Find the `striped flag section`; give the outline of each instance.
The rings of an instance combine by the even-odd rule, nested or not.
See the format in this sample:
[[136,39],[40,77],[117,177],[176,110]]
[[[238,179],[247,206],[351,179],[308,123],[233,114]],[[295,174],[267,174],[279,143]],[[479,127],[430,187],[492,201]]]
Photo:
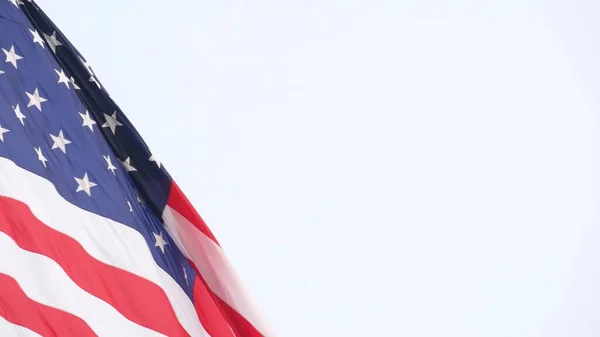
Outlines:
[[0,336],[207,336],[273,336],[258,313],[215,237],[159,160],[151,152],[133,126],[111,98],[87,61],[33,1],[10,0],[0,3],[0,44],[5,60],[0,65],[0,257]]

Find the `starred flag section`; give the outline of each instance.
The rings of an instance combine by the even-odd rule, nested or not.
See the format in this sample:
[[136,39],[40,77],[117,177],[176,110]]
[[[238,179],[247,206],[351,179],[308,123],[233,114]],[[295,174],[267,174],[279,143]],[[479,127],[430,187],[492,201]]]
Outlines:
[[108,165],[107,170],[111,171],[113,175],[117,175],[115,174],[115,170],[118,169],[112,164],[111,157],[107,155],[105,156],[103,156],[107,164]]
[[154,237],[156,241],[154,246],[157,247],[159,247],[162,253],[164,254],[165,252],[165,246],[169,244],[165,241],[165,240],[161,231],[160,234],[153,233]]
[[34,43],[38,43],[44,50],[45,48],[45,42],[37,30],[35,30],[29,29],[29,30],[33,37],[33,41]]
[[91,196],[91,188],[97,186],[97,184],[89,180],[88,175],[86,172],[82,178],[80,178],[74,177],[78,185],[76,192],[81,192],[81,191],[85,192],[88,196]]
[[114,136],[116,133],[116,129],[118,126],[122,126],[123,124],[118,121],[117,118],[117,113],[116,111],[111,115],[107,115],[109,114],[104,113],[104,115],[106,122],[101,126],[104,128],[109,128],[113,134]]
[[17,63],[17,61],[21,60],[24,58],[15,52],[15,48],[13,44],[9,50],[7,50],[3,48],[2,49],[6,57],[5,63],[11,63],[14,67],[16,69],[18,68]]
[[42,108],[41,104],[48,101],[46,98],[40,96],[39,91],[38,93],[38,88],[36,88],[33,93],[26,92],[26,93],[30,100],[27,106],[28,107],[35,106],[41,113],[42,109]]
[[61,130],[60,130],[57,136],[55,136],[51,134],[50,135],[53,141],[53,144],[51,149],[60,149],[65,155],[66,153],[66,145],[71,144],[72,142],[64,137],[63,131]]
[[38,157],[38,159],[42,164],[45,168],[46,166],[46,162],[48,161],[43,154],[41,147],[37,147],[39,148],[34,148],[36,153]]
[[63,45],[58,39],[56,35],[56,31],[55,31],[50,35],[44,33],[44,38],[45,36],[46,41],[53,52],[56,53],[56,50],[58,46],[62,46]]
[[70,77],[70,81],[73,86],[76,90],[80,90],[80,88],[75,82],[74,78],[72,77]]
[[4,142],[4,134],[10,131],[10,130],[5,128],[1,126],[0,127],[0,141]]
[[126,172],[133,172],[137,171],[137,169],[131,165],[131,162],[130,157],[128,157],[123,161],[122,162],[122,166],[125,168]]
[[14,112],[16,116],[19,120],[24,127],[24,119],[27,117],[21,112],[19,104],[16,104],[16,106],[12,107]]
[[67,77],[67,76],[62,69],[60,71],[55,69],[54,71],[56,72],[59,77],[58,82],[59,83],[64,83],[67,88],[70,89],[70,86],[71,82],[69,77]]
[[160,167],[161,169],[161,163],[155,155],[151,155],[149,158],[149,161],[155,162],[155,163],[159,169]]
[[90,117],[89,112],[87,109],[85,114],[81,113],[79,113],[82,119],[83,119],[83,123],[82,126],[84,127],[88,127],[93,133],[93,125],[95,125],[97,123]]
[[188,284],[189,286],[189,282],[187,272],[185,268],[185,266],[182,267],[182,268],[184,275],[184,277],[187,285]]

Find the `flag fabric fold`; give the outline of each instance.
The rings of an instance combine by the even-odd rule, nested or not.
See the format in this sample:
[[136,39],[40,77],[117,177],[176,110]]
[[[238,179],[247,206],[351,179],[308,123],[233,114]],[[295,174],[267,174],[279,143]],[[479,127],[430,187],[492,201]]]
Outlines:
[[0,65],[0,336],[272,336],[268,328],[256,310],[213,234],[167,171],[105,89],[90,65],[34,1],[9,0],[0,2],[0,48],[5,60]]

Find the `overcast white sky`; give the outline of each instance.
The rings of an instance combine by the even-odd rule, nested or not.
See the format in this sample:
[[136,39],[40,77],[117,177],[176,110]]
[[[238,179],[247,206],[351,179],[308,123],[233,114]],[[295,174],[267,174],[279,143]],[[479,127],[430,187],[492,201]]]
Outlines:
[[40,5],[90,62],[97,75],[188,195],[216,235],[265,316],[279,336],[536,337],[596,337],[600,335],[600,248],[598,158],[600,91],[600,3],[592,0],[498,0],[494,1],[344,0],[163,1],[153,0],[37,0]]

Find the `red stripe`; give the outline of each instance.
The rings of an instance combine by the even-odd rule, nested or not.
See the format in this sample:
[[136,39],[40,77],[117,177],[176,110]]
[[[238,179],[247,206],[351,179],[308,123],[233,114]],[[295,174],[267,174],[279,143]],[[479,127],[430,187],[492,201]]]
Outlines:
[[235,336],[221,310],[220,306],[215,303],[214,299],[214,295],[208,288],[202,279],[198,275],[194,281],[194,291],[193,296],[194,300],[194,304],[200,320],[207,333],[212,337],[235,337]]
[[80,318],[66,312],[41,304],[30,299],[22,290],[16,280],[4,274],[0,274],[0,315],[8,321],[12,323],[29,329],[45,337],[80,337],[97,336],[85,322]]
[[187,198],[177,184],[173,180],[171,187],[171,189],[167,203],[171,207],[184,217],[204,234],[211,239],[218,245],[219,245],[217,240],[204,221],[191,204]]
[[[76,240],[47,226],[36,218],[26,204],[10,198],[0,197],[0,230],[10,236],[21,248],[47,256],[59,264],[72,280],[83,289],[106,302],[116,309],[126,318],[143,326],[169,336],[189,336],[179,322],[165,293],[158,285],[136,275],[103,263],[90,256]],[[106,245],[113,244],[107,241]]]
[[[203,316],[210,315],[215,318],[217,308],[220,313],[221,317],[224,317],[234,334],[241,337],[262,337],[263,335],[246,319],[238,312],[213,292],[209,287],[193,262],[189,261],[191,265],[195,270],[203,286],[204,287],[194,288],[194,302],[203,326],[211,323],[206,321]],[[218,242],[206,224],[174,181],[172,185],[167,205],[176,211],[184,217],[200,231],[215,242],[218,246]],[[230,334],[225,334],[221,325],[215,327],[215,332],[207,331],[210,335],[219,336],[230,336]],[[203,295],[196,296],[196,290],[199,294],[204,292],[210,294],[210,297]]]
[[250,337],[263,337],[263,335],[249,322],[241,315],[237,311],[232,308],[225,302],[217,296],[213,295],[215,299],[220,305],[230,324],[234,330],[237,336]]
[[[194,288],[194,303],[198,312],[204,316],[212,315],[214,324],[219,321],[219,329],[214,334],[207,330],[211,336],[216,337],[226,336],[255,337],[264,337],[261,333],[241,315],[210,290],[205,281],[192,263],[192,267],[196,270],[197,276]],[[206,324],[211,324],[211,322],[206,322],[202,319],[202,323],[206,329]],[[223,326],[220,321],[225,321]]]

